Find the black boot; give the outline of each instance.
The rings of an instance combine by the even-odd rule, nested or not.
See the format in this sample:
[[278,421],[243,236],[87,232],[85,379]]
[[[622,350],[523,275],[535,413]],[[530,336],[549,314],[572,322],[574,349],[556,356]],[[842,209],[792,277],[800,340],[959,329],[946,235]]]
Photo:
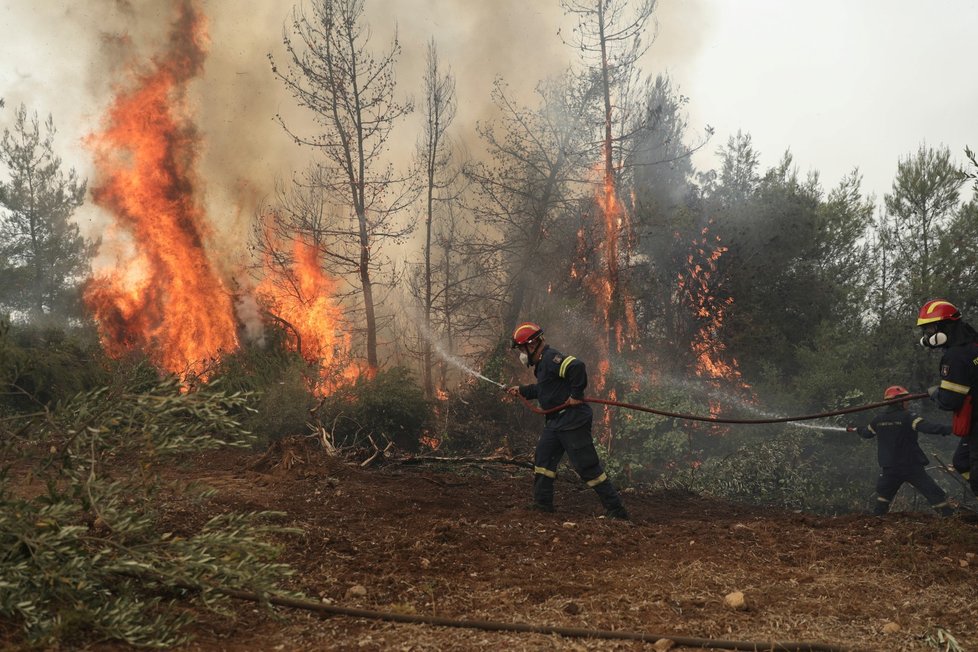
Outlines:
[[886,515],[889,511],[891,505],[891,501],[881,497],[877,497],[877,500],[874,506],[873,515],[880,517]]
[[610,519],[625,520],[630,520],[629,515],[623,505],[615,508],[609,509],[606,513],[606,517]]

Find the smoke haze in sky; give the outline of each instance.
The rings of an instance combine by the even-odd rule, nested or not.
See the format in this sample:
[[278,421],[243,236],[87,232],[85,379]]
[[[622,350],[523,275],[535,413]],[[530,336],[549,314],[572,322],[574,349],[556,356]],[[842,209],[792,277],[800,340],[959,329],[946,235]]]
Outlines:
[[[739,129],[751,133],[764,166],[772,166],[789,147],[801,172],[817,169],[828,187],[857,165],[865,176],[864,188],[880,197],[889,189],[899,159],[923,144],[948,146],[958,158],[965,145],[978,146],[978,128],[972,116],[978,100],[970,42],[978,20],[978,3],[962,0],[935,3],[883,0],[788,3],[771,0],[661,0],[656,19],[658,36],[644,63],[646,73],[668,72],[681,93],[689,97],[690,131],[699,133],[708,123],[717,129],[713,140],[693,159],[701,170],[716,166],[715,150]],[[0,0],[4,38],[0,46],[0,94],[7,102],[0,124],[8,126],[13,108],[22,102],[43,116],[51,112],[59,132],[55,147],[68,164],[90,177],[89,154],[80,141],[94,131],[120,77],[119,63],[135,53],[144,60],[160,49],[169,24],[171,3],[163,0],[89,0],[81,4],[49,0]],[[284,63],[280,37],[293,3],[203,0],[211,41],[205,73],[194,89],[198,124],[207,136],[202,158],[209,212],[230,225],[244,224],[251,211],[241,207],[271,193],[272,181],[304,166],[306,151],[296,149],[272,117],[279,112],[299,128],[308,119],[269,70],[268,52]],[[577,62],[577,53],[562,43],[556,31],[572,28],[556,0],[366,0],[375,50],[386,48],[396,26],[403,50],[397,83],[403,95],[419,94],[427,41],[434,37],[443,63],[456,75],[459,111],[454,135],[475,148],[474,125],[492,116],[489,92],[494,78],[504,78],[515,92],[529,93],[536,82]],[[399,131],[405,136],[393,145],[395,154],[408,155],[413,149],[418,123],[408,121]],[[245,235],[245,229],[230,228],[227,234]]]

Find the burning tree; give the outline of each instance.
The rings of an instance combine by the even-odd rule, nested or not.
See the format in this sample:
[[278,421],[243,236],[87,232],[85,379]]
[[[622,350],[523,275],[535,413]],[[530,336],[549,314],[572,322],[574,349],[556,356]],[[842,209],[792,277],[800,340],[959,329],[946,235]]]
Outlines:
[[601,223],[601,270],[588,282],[598,307],[598,326],[603,332],[600,338],[604,369],[597,379],[599,388],[605,384],[608,359],[611,353],[620,353],[627,348],[626,339],[635,342],[637,331],[634,320],[634,306],[625,281],[621,278],[622,254],[622,237],[626,241],[625,253],[633,236],[629,217],[620,198],[620,172],[626,140],[624,131],[629,122],[629,89],[637,74],[637,61],[650,45],[641,39],[654,12],[656,0],[642,0],[636,5],[628,0],[562,0],[563,8],[578,20],[570,44],[579,49],[585,59],[592,85],[589,96],[601,102],[601,135],[599,139],[602,162],[596,202]]
[[266,219],[255,224],[255,234],[265,233],[259,242],[265,259],[259,269],[261,280],[255,291],[255,296],[266,315],[283,326],[291,335],[289,348],[297,353],[309,367],[310,389],[317,395],[326,395],[342,383],[356,378],[358,371],[349,358],[350,338],[342,306],[335,298],[339,294],[338,283],[323,272],[319,248],[296,234],[291,243],[291,249],[278,241],[275,233],[268,228],[275,220],[266,215]]
[[[394,69],[400,49],[396,36],[387,52],[375,57],[367,48],[369,31],[363,21],[364,0],[314,0],[311,15],[298,7],[293,10],[291,29],[294,37],[285,32],[284,41],[289,57],[286,70],[280,69],[270,55],[273,73],[280,78],[299,103],[310,110],[322,131],[309,137],[297,134],[280,115],[277,119],[298,144],[311,146],[323,155],[323,162],[313,165],[298,186],[314,190],[332,213],[327,226],[310,234],[314,242],[329,241],[328,255],[358,277],[365,315],[367,364],[372,368],[378,367],[377,340],[378,323],[374,295],[374,276],[378,268],[377,249],[383,241],[402,238],[409,229],[396,227],[394,215],[407,204],[405,197],[393,195],[397,182],[390,167],[381,160],[394,123],[413,108],[409,102],[401,103],[394,99],[395,84]],[[295,224],[301,228],[305,223],[301,220]],[[352,211],[350,218],[342,217]]]
[[[318,242],[288,236],[277,239],[289,248],[281,259],[268,255],[258,263],[260,282],[253,297],[220,273],[229,266],[207,246],[212,226],[202,207],[203,184],[197,172],[198,151],[203,139],[195,125],[188,98],[188,85],[201,73],[206,55],[206,21],[196,1],[178,3],[167,49],[148,66],[131,63],[129,80],[120,85],[101,132],[87,139],[94,152],[98,179],[92,194],[95,202],[111,214],[117,227],[103,242],[103,253],[113,264],[99,271],[86,288],[85,299],[96,318],[105,350],[114,358],[132,350],[145,351],[158,367],[184,376],[207,375],[239,348],[238,326],[256,326],[261,322],[249,309],[256,298],[281,321],[289,323],[296,335],[288,344],[302,355],[311,371],[311,389],[325,393],[348,371],[348,342],[335,298],[337,284],[322,272]],[[235,311],[234,298],[241,311],[241,321]]]
[[[727,250],[715,262],[715,273],[722,281],[725,295],[735,299],[724,311],[726,348],[740,361],[740,368],[756,387],[776,394],[794,385],[794,401],[803,396],[814,406],[823,406],[833,395],[841,398],[852,385],[853,352],[850,344],[859,339],[867,309],[865,276],[868,265],[862,241],[871,220],[872,204],[861,195],[859,174],[851,173],[826,195],[814,175],[800,177],[789,154],[775,167],[759,175],[756,170],[756,157],[746,138],[732,139],[725,152],[719,186],[707,194],[702,209],[716,217],[712,229]],[[807,354],[822,367],[816,374],[811,365],[800,362]],[[864,345],[857,354],[879,356]]]

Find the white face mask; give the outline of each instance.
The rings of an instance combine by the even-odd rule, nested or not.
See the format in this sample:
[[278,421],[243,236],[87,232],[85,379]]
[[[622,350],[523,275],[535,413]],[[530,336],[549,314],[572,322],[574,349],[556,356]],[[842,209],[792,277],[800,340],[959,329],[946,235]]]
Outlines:
[[937,348],[946,344],[948,339],[946,334],[942,332],[937,332],[930,335],[925,335],[922,337],[920,342],[923,346],[931,348]]
[[527,353],[522,351],[519,354],[519,358],[521,362],[524,366],[529,366],[529,357]]

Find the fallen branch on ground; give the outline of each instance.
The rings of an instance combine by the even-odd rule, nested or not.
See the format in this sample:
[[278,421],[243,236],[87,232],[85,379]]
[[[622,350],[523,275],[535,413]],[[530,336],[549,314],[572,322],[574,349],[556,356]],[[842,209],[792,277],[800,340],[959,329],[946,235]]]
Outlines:
[[[681,647],[751,651],[756,652],[857,652],[852,648],[812,642],[786,642],[768,641],[760,642],[721,640],[640,632],[599,630],[519,623],[461,620],[441,617],[376,611],[363,609],[334,606],[297,598],[281,597],[221,587],[212,587],[212,591],[231,598],[247,601],[309,611],[329,616],[336,615],[405,623],[476,629],[487,631],[502,631],[556,635],[568,637],[631,640],[654,642],[665,639]],[[202,590],[199,586],[179,584],[178,588],[194,591]]]

